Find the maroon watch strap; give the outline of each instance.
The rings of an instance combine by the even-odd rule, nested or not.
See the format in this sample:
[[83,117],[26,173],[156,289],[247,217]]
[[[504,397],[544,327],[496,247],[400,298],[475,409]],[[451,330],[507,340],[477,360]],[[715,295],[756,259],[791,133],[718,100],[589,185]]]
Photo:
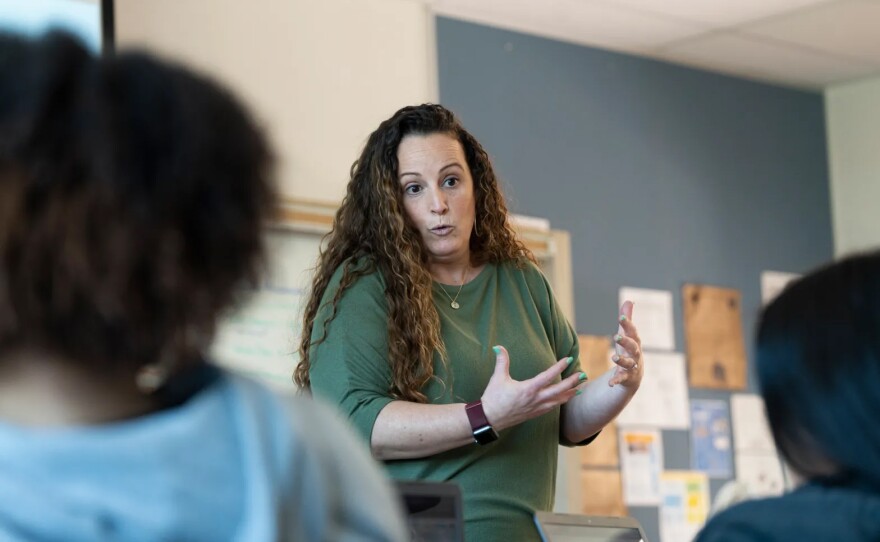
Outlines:
[[465,407],[472,431],[476,432],[478,430],[485,427],[490,426],[490,424],[485,414],[481,400],[478,400],[470,403],[467,403]]

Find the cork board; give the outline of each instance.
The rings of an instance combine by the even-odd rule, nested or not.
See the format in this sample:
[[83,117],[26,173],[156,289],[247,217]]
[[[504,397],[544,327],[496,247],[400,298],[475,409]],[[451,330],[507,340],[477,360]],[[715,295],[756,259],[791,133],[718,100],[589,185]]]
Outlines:
[[684,324],[689,372],[689,382],[692,387],[739,390],[746,389],[746,373],[747,363],[743,335],[741,315],[741,294],[737,290],[697,284],[687,284],[682,287]]

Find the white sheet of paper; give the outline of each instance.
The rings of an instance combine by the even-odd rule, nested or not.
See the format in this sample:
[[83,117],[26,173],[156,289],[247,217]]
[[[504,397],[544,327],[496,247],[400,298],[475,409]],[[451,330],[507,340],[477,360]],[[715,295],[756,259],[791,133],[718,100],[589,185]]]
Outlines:
[[738,452],[735,461],[738,480],[747,486],[750,497],[760,497],[780,495],[785,487],[781,463],[775,454],[760,453]]
[[672,296],[671,291],[624,287],[619,290],[619,306],[628,299],[634,303],[633,318],[633,323],[637,326],[643,349],[653,349],[670,351],[675,349]]
[[766,305],[776,297],[784,288],[791,281],[800,277],[800,274],[774,271],[763,271],[760,278],[761,282],[761,294],[762,304]]
[[666,471],[661,474],[661,486],[662,500],[660,512],[660,519],[661,541],[688,542],[694,539],[696,535],[705,523],[709,508],[709,488],[708,479],[705,473],[693,471]]
[[690,412],[684,355],[680,353],[656,352],[643,352],[644,375],[640,386],[633,398],[616,419],[620,426],[644,426],[671,429],[687,429],[690,425]]
[[660,474],[663,464],[663,455],[662,438],[660,432],[656,430],[621,430],[619,432],[619,442],[621,461],[621,472],[624,500],[626,504],[638,506],[655,506],[660,504]]
[[733,429],[734,447],[737,452],[764,453],[776,456],[776,450],[766,418],[763,399],[759,396],[754,394],[732,394],[731,399],[731,414]]

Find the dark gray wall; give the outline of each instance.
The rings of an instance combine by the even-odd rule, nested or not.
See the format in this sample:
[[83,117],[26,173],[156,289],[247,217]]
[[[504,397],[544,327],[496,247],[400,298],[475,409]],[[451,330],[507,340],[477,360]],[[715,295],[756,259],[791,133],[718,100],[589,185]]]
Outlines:
[[[440,95],[442,103],[454,110],[490,153],[506,187],[514,212],[548,218],[554,228],[571,231],[577,327],[579,333],[613,334],[619,287],[629,286],[670,290],[674,292],[677,350],[684,351],[680,289],[688,281],[738,288],[743,294],[743,324],[751,359],[752,330],[760,303],[759,275],[763,269],[800,272],[833,257],[823,99],[822,94],[788,89],[439,17],[437,23]],[[689,437],[687,431],[664,431],[666,469],[690,468]],[[656,508],[632,508],[630,512],[644,524],[651,540],[659,540]],[[691,398],[729,398],[729,393],[691,389]],[[724,481],[712,481],[713,494]],[[750,369],[750,390],[756,387]]]

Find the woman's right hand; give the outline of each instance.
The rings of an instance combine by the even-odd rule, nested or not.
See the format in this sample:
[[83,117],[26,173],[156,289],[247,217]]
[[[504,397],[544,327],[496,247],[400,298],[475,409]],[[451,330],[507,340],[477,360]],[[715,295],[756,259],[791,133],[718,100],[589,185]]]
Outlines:
[[577,386],[585,380],[582,372],[577,372],[558,382],[556,380],[572,362],[571,358],[563,358],[531,379],[520,381],[515,380],[510,376],[509,365],[509,354],[503,346],[495,346],[496,364],[494,372],[481,398],[484,411],[489,422],[496,430],[507,428],[542,415],[572,399],[577,393]]

